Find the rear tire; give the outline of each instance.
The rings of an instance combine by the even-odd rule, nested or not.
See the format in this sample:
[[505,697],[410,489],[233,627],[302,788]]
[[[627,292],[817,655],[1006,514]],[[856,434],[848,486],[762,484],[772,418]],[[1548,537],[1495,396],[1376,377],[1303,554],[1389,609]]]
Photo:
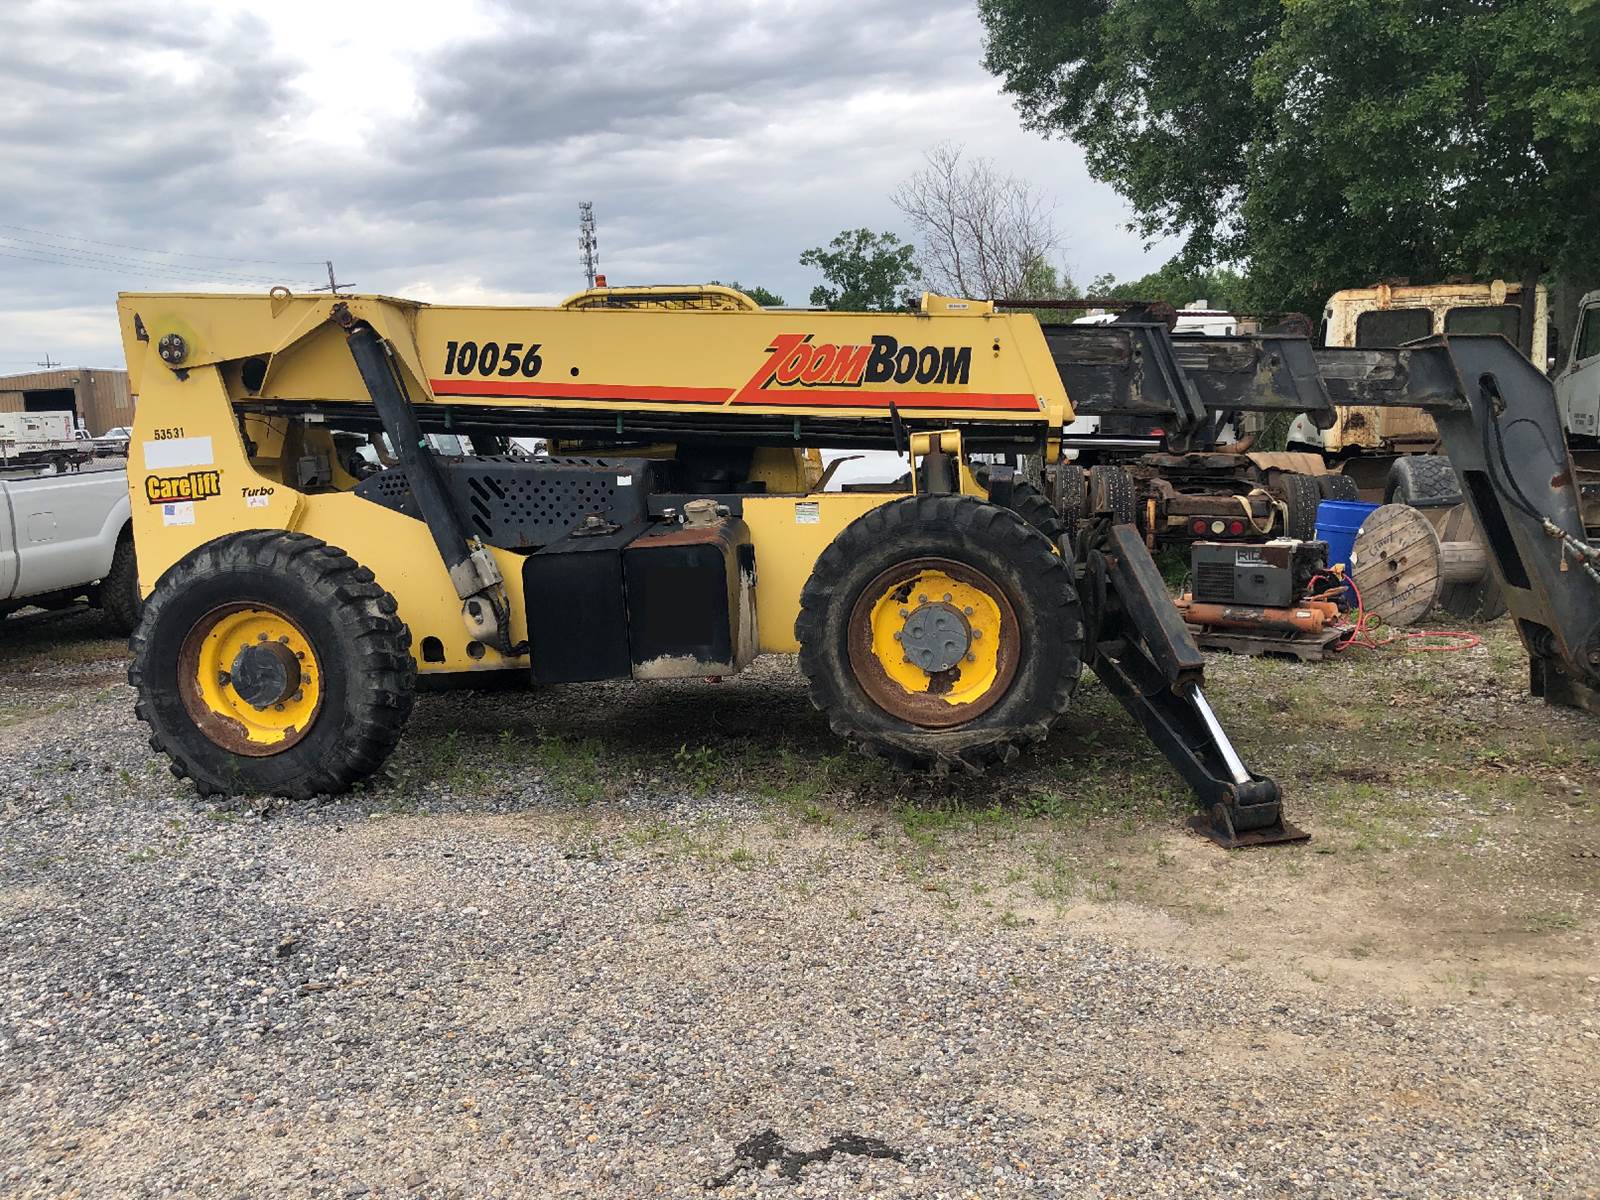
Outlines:
[[129,636],[138,624],[143,605],[139,590],[136,553],[132,536],[125,536],[118,541],[111,564],[99,588],[99,603],[108,624],[114,632],[122,636]]
[[1391,467],[1384,495],[1385,503],[1403,503],[1415,508],[1442,508],[1464,503],[1460,482],[1448,458],[1437,455],[1414,455],[1397,458]]
[[[1069,566],[1046,538],[1012,511],[963,495],[918,495],[883,504],[850,523],[823,552],[803,590],[795,632],[812,702],[826,715],[834,732],[865,750],[911,767],[977,769],[1014,758],[1020,745],[1042,741],[1069,704],[1081,671],[1083,624]],[[975,655],[939,672],[908,666],[914,643],[884,638],[890,625],[909,638],[918,615],[943,610],[969,629],[965,646]],[[1001,614],[984,642],[984,612],[970,613],[942,602],[945,586],[981,594],[975,603]],[[969,699],[951,703],[967,689]]]
[[1284,537],[1307,541],[1315,539],[1317,508],[1323,498],[1317,477],[1297,472],[1283,472],[1278,481],[1279,494],[1286,506]]
[[[264,793],[300,799],[344,790],[377,770],[398,742],[412,707],[415,678],[409,631],[398,616],[395,600],[345,552],[307,535],[277,531],[253,531],[221,537],[192,551],[164,574],[148,599],[133,638],[129,681],[137,691],[136,715],[151,728],[151,747],[169,757],[174,775],[191,778],[202,795]],[[216,670],[214,641],[232,620],[285,629],[284,637],[258,636],[265,649],[305,647],[297,656],[305,669],[287,663],[302,691],[258,710],[241,697],[245,686]],[[300,724],[273,729],[274,712],[294,714],[306,695],[315,702]],[[224,665],[236,639],[254,649],[253,627],[243,624],[244,631],[221,648]]]
[[1122,467],[1107,465],[1097,465],[1090,468],[1088,497],[1090,512],[1095,514],[1110,513],[1114,524],[1137,525],[1138,495],[1132,476]]
[[1087,500],[1088,476],[1084,468],[1072,463],[1063,463],[1052,468],[1051,482],[1052,502],[1069,532],[1074,538],[1083,519]]
[[1322,499],[1341,501],[1360,501],[1360,496],[1358,485],[1354,479],[1341,473],[1316,476]]

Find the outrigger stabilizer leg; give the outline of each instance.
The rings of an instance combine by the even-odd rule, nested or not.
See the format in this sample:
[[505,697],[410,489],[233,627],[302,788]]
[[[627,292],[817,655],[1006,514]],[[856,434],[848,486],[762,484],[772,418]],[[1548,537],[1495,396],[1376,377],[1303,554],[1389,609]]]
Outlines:
[[1202,811],[1187,822],[1190,828],[1226,848],[1308,840],[1310,835],[1283,819],[1278,785],[1273,779],[1252,773],[1240,759],[1203,693],[1204,660],[1170,598],[1158,570],[1134,527],[1101,520],[1086,533],[1079,558],[1089,622],[1090,664],[1107,688],[1140,724],[1190,786]]

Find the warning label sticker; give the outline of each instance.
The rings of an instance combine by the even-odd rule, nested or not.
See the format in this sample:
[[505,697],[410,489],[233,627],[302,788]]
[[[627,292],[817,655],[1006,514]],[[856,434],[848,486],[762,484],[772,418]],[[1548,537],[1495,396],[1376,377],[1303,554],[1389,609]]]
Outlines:
[[796,502],[795,507],[795,524],[800,525],[814,525],[820,523],[820,506],[818,502]]

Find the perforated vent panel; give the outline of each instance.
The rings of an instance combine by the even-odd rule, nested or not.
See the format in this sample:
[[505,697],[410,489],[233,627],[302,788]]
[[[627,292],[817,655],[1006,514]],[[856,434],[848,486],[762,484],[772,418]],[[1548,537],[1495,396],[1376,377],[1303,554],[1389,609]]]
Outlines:
[[382,502],[394,502],[389,506],[398,507],[410,498],[410,489],[403,470],[399,468],[383,471],[369,478],[358,490],[371,499],[383,498]]
[[516,530],[521,544],[545,544],[565,534],[586,515],[596,513],[612,518],[617,492],[614,475],[528,473],[504,475],[469,475],[466,480],[469,498],[467,516],[473,531],[488,540],[506,536],[506,530]]
[[1235,568],[1231,562],[1201,562],[1193,566],[1193,593],[1196,599],[1202,602],[1219,603],[1231,603],[1235,598]]
[[[526,459],[485,456],[439,460],[446,483],[470,534],[478,535],[487,543],[509,549],[534,549],[556,541],[592,514],[619,525],[646,519],[648,495],[653,488],[653,466],[648,460],[583,458]],[[364,498],[419,518],[419,513],[402,468],[391,468],[365,479],[355,491]]]

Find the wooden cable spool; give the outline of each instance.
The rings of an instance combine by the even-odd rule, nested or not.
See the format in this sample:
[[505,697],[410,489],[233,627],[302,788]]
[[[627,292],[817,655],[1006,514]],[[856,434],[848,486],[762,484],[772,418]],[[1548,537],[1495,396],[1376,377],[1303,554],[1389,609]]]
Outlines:
[[1504,612],[1503,598],[1468,509],[1463,504],[1439,514],[1439,528],[1421,511],[1399,503],[1379,507],[1362,523],[1350,555],[1350,571],[1366,611],[1395,626],[1410,626],[1436,605],[1443,605],[1453,616],[1490,618]]

